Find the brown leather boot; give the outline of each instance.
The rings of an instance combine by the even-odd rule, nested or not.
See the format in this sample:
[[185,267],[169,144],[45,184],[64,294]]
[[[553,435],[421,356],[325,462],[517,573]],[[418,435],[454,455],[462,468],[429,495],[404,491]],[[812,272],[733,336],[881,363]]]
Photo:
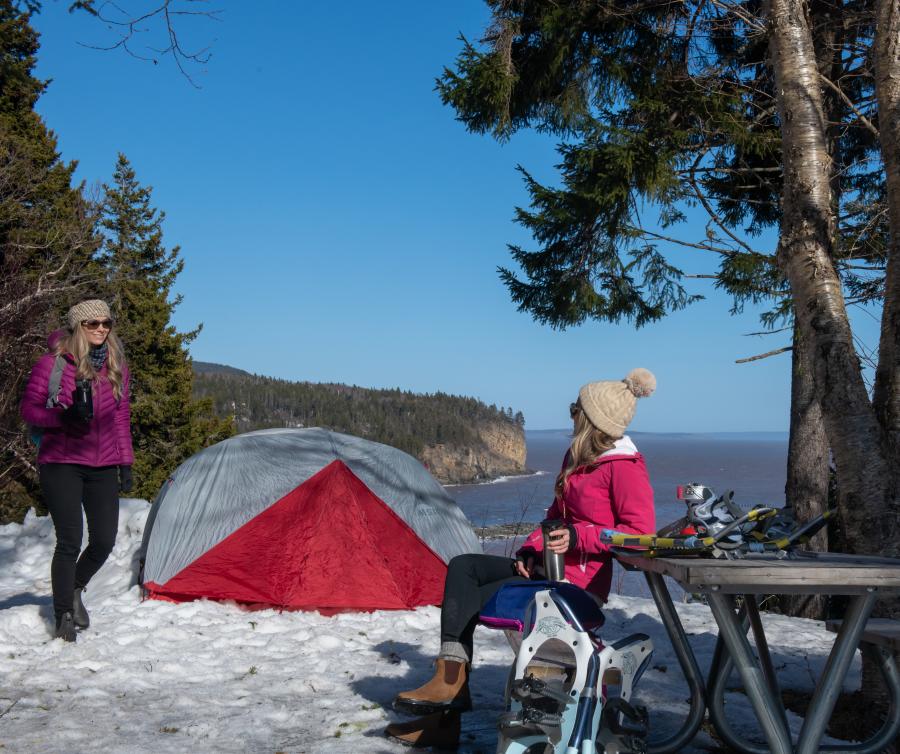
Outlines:
[[416,714],[449,710],[466,711],[472,709],[468,685],[468,669],[466,663],[437,658],[434,676],[426,684],[415,690],[400,693],[395,698],[393,705],[397,710],[409,710]]
[[460,713],[453,710],[433,713],[413,720],[406,723],[395,723],[386,727],[385,734],[389,737],[403,744],[419,748],[430,748],[441,751],[454,751],[458,748],[460,736]]

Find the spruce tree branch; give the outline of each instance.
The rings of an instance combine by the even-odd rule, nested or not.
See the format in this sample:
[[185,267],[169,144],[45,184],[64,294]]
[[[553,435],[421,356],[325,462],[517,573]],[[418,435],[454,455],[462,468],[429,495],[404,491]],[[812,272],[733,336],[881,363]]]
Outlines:
[[861,245],[861,239],[870,231],[874,228],[881,219],[886,217],[888,211],[886,207],[870,218],[866,222],[856,235],[846,254],[846,258],[857,258],[854,253]]
[[722,2],[722,0],[711,0],[713,5],[723,10],[728,14],[732,14],[743,22],[750,28],[755,30],[760,33],[766,33],[766,24],[758,18],[747,13],[738,4],[732,3]]
[[756,332],[745,333],[744,335],[745,337],[758,336],[765,336],[787,331],[793,331],[793,324],[791,326],[764,331]]
[[739,169],[713,166],[711,167],[706,167],[688,168],[677,171],[678,175],[688,175],[692,172],[697,173],[724,173],[735,174],[758,173],[779,173],[783,172],[783,167],[750,167]]
[[863,113],[859,111],[852,101],[849,98],[838,86],[827,77],[820,73],[819,76],[823,83],[839,95],[842,100],[857,116],[862,124],[874,135],[876,139],[879,139],[879,131]]
[[697,3],[697,5],[690,19],[685,33],[684,54],[684,61],[686,65],[689,61],[689,56],[696,27],[696,22],[704,8],[706,3],[702,1]]
[[726,226],[723,221],[711,206],[706,196],[700,189],[696,176],[695,170],[705,156],[706,151],[702,151],[697,157],[688,175],[688,181],[694,191],[697,198],[708,214],[713,223],[736,243],[748,253],[755,254],[753,249]]
[[773,356],[786,352],[792,351],[794,347],[790,346],[785,347],[750,357],[735,360],[736,364],[746,363],[767,358]]
[[[646,236],[658,240],[664,241],[691,248],[707,251],[721,255],[730,257],[738,254],[745,253],[735,249],[707,244],[691,242],[679,239],[642,228],[632,226],[627,229],[637,233],[642,236]],[[760,252],[750,251],[755,255],[766,256]]]
[[[854,333],[853,338],[854,348],[861,363],[867,367],[870,373],[874,374],[878,366],[878,360],[875,352],[871,349]],[[873,387],[872,381],[867,373],[863,369],[863,378],[866,385],[870,391]]]
[[882,292],[874,292],[868,295],[863,295],[846,299],[846,306],[859,306],[874,301],[882,301],[884,296]]
[[745,198],[723,197],[718,198],[718,201],[736,204],[752,204],[762,206],[769,206],[776,205],[778,201],[768,200],[753,200]]

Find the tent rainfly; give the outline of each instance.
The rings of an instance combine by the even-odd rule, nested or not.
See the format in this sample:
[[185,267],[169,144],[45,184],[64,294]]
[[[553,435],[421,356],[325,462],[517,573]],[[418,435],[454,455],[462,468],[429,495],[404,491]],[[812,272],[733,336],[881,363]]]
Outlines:
[[207,598],[290,609],[314,609],[324,611],[403,609],[441,602],[446,564],[456,555],[482,550],[463,512],[418,460],[392,447],[319,428],[262,430],[239,435],[202,450],[184,462],[164,485],[151,508],[143,538],[141,582],[149,597],[179,601]]

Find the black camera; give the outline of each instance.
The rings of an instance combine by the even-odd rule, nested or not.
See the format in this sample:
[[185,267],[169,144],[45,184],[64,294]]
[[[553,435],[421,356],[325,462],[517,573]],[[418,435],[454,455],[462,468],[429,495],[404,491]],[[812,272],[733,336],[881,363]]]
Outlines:
[[72,409],[79,419],[85,421],[90,421],[93,417],[92,385],[90,380],[82,379],[78,379],[73,394],[73,398]]

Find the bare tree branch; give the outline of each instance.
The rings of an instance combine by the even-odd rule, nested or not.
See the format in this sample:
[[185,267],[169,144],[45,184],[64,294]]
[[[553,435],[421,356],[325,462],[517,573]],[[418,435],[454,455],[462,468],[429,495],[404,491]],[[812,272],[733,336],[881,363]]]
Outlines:
[[[189,70],[190,66],[203,66],[211,59],[210,45],[195,51],[189,51],[183,45],[176,29],[177,21],[182,18],[202,18],[217,22],[224,11],[212,9],[194,10],[179,9],[176,5],[177,0],[163,0],[157,5],[144,12],[133,15],[111,0],[104,2],[98,6],[94,0],[78,0],[70,5],[70,12],[80,10],[93,15],[119,38],[107,45],[79,43],[83,47],[104,51],[122,49],[130,56],[140,60],[157,64],[160,58],[170,54],[182,74],[194,88],[200,88]],[[157,47],[147,43],[143,46],[154,55],[142,54],[136,50],[134,44],[139,36],[151,33],[153,24],[158,18],[161,22],[165,45]],[[181,0],[182,3],[206,4],[210,0]]]
[[857,116],[862,124],[874,135],[876,139],[880,137],[878,130],[865,115],[863,115],[845,93],[837,85],[824,75],[820,73],[820,79],[831,89],[838,94],[842,100]]
[[735,360],[737,364],[750,362],[763,359],[793,350],[793,346],[787,346],[785,347],[754,356],[741,359]]

